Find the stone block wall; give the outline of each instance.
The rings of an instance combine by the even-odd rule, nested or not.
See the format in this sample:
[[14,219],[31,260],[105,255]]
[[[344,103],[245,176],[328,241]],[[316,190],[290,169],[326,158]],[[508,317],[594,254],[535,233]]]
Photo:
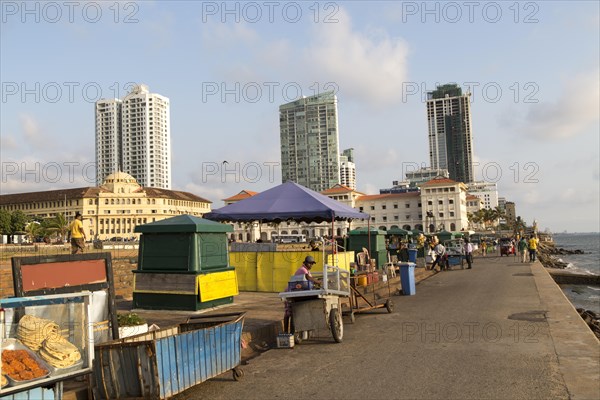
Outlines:
[[[137,269],[137,263],[129,259],[113,259],[112,261],[115,295],[119,298],[132,298],[133,282],[133,275],[132,270]],[[2,298],[14,296],[12,269],[10,266],[0,268],[0,298]]]

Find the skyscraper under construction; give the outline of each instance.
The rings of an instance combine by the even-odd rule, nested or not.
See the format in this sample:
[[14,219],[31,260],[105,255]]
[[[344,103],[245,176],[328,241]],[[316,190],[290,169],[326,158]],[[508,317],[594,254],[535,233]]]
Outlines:
[[447,84],[438,87],[433,92],[428,92],[427,102],[428,133],[430,157],[430,165],[432,169],[448,169],[450,179],[460,182],[467,183],[474,181],[473,166],[473,145],[471,123],[470,100],[470,93],[463,94],[461,88],[455,84]]

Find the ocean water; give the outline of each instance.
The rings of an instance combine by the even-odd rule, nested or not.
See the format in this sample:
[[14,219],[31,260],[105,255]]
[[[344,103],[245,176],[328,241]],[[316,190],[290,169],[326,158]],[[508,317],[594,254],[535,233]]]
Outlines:
[[[555,256],[569,264],[567,269],[578,273],[587,274],[600,275],[600,233],[580,233],[564,234],[553,234],[555,246],[567,250],[582,250],[586,254]],[[582,308],[593,311],[600,314],[600,286],[594,285],[560,285],[566,295],[576,308]]]

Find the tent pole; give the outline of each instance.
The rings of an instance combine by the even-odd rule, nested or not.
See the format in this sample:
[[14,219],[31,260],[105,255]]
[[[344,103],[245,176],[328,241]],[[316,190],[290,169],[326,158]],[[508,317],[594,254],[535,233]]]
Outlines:
[[368,251],[369,257],[368,264],[370,267],[371,257],[372,257],[371,250],[371,243],[370,224],[370,217],[369,215],[368,224],[368,228],[367,232],[368,238]]
[[335,262],[336,258],[336,247],[335,249],[336,244],[335,237],[335,233],[334,226],[335,216],[332,215],[332,263],[335,263],[337,266],[337,262]]

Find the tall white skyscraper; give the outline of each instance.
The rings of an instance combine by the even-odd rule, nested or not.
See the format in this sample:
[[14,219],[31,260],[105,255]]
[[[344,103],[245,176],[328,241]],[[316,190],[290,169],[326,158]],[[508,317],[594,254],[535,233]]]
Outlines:
[[430,158],[430,168],[435,169],[447,169],[451,180],[465,183],[472,182],[474,178],[473,169],[473,145],[471,123],[470,100],[470,93],[462,95],[462,90],[457,84],[449,84],[438,86],[436,90],[428,93],[427,105],[428,131]]
[[339,142],[337,108],[337,98],[333,92],[326,92],[321,94],[309,97],[305,97],[279,107],[282,174],[283,183],[289,180],[319,192],[332,187],[340,182],[339,155]]
[[147,85],[137,85],[121,100],[101,100],[96,103],[96,145],[97,181],[102,183],[106,176],[118,170],[125,172],[133,176],[142,186],[171,189],[170,123],[170,112],[169,99],[158,94],[150,93]]
[[352,189],[356,189],[356,167],[354,161],[354,149],[350,148],[343,151],[340,157],[340,184]]
[[95,124],[96,128],[96,183],[98,187],[103,183],[105,178],[109,175],[117,171],[122,170],[121,147],[121,134],[122,130],[121,115],[122,101],[118,99],[102,99],[96,102],[96,111],[95,109],[96,120]]

